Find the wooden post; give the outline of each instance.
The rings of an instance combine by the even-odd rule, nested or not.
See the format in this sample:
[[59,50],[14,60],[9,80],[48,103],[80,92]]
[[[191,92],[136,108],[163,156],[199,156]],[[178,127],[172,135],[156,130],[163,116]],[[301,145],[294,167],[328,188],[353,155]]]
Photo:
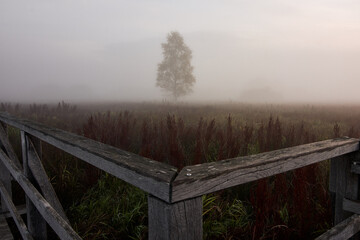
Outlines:
[[341,222],[347,218],[352,216],[351,212],[344,210],[344,202],[349,202],[346,200],[358,200],[359,188],[359,178],[357,174],[351,172],[351,166],[354,161],[360,161],[359,153],[355,152],[331,159],[330,182],[330,191],[335,192],[334,213],[334,224],[336,225]]
[[202,239],[202,196],[181,201],[176,203],[168,203],[150,195],[149,194],[148,201],[149,237],[150,240],[170,240],[174,239],[185,240],[195,240]]
[[[69,223],[69,221],[61,204],[57,197],[55,190],[53,188],[44,168],[41,161],[40,156],[38,156],[36,148],[30,138],[29,142],[28,157],[28,165],[42,193],[44,197],[59,214],[63,219]],[[38,148],[41,147],[40,145]]]
[[[10,198],[12,194],[11,187],[11,177],[10,173],[2,162],[0,160],[0,181],[3,182],[6,189],[10,196]],[[9,210],[7,208],[5,202],[5,201],[3,198],[3,196],[1,196],[1,212],[5,212]]]
[[[27,219],[27,224],[29,231],[35,239],[47,240],[47,229],[46,222],[28,197],[26,197]],[[22,148],[23,164],[24,174],[34,186],[38,186],[34,177],[29,167],[28,158],[29,148],[28,135],[23,131],[21,131],[21,140]],[[32,141],[39,156],[41,156],[41,141],[32,137]]]
[[[0,159],[0,179],[2,183],[3,181],[4,186],[10,197],[12,197],[12,189],[11,180],[12,180],[10,172],[8,170],[2,162]],[[5,200],[1,195],[1,211],[3,212],[8,211],[7,204],[6,206]],[[5,147],[0,140],[0,148],[6,152]],[[6,129],[6,125],[0,122],[0,127],[2,127],[5,131]]]

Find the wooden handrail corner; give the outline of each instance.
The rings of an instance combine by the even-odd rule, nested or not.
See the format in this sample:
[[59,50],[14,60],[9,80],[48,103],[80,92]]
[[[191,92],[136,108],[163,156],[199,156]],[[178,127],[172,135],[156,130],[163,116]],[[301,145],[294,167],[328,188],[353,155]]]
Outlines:
[[182,200],[195,197],[249,182],[299,168],[318,162],[322,161],[359,150],[359,139],[345,137],[341,138],[333,139],[287,148],[277,150],[243,157],[239,157],[220,161],[189,166],[182,169],[172,183],[172,202],[176,202]]

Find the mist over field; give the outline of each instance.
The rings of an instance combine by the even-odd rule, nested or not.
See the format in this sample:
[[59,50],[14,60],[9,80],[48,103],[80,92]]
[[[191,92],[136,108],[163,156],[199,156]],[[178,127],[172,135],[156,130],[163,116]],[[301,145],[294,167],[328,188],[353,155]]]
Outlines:
[[170,31],[179,31],[193,54],[192,63],[196,80],[192,93],[179,100],[184,101],[229,101],[267,103],[319,102],[324,103],[360,103],[360,70],[358,66],[360,61],[360,2],[348,0],[290,2],[281,0],[269,1],[264,0],[246,1],[143,1],[44,1],[15,1],[5,0],[0,2],[0,101],[76,101],[161,101],[168,98],[156,85],[157,64],[163,59],[161,45]]

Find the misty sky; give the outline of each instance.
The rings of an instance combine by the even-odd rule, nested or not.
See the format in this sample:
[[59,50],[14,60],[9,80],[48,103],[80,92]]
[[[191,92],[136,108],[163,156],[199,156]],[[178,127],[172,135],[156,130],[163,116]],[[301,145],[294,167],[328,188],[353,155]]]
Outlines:
[[178,31],[183,35],[185,42],[193,51],[194,74],[197,80],[193,93],[183,100],[218,100],[275,102],[279,101],[324,102],[360,102],[360,0],[312,0],[296,1],[274,0],[227,0],[223,1],[215,0],[138,0],[134,1],[78,0],[38,1],[0,0],[0,101],[82,101],[117,100],[121,101],[148,100],[161,100],[166,97],[155,85],[157,65],[162,59],[161,45],[170,31]]

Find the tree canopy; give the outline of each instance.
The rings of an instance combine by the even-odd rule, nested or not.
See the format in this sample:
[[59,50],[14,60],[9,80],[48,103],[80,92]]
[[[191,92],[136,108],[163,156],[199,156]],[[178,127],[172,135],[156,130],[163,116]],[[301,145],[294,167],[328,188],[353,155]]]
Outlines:
[[192,92],[192,87],[196,80],[193,74],[193,66],[191,65],[192,53],[189,47],[185,44],[182,36],[177,32],[170,32],[167,37],[167,43],[162,43],[163,55],[163,61],[158,64],[157,79],[156,85],[161,88],[166,92],[168,92],[173,97],[176,102],[180,96],[181,97],[184,96]]

